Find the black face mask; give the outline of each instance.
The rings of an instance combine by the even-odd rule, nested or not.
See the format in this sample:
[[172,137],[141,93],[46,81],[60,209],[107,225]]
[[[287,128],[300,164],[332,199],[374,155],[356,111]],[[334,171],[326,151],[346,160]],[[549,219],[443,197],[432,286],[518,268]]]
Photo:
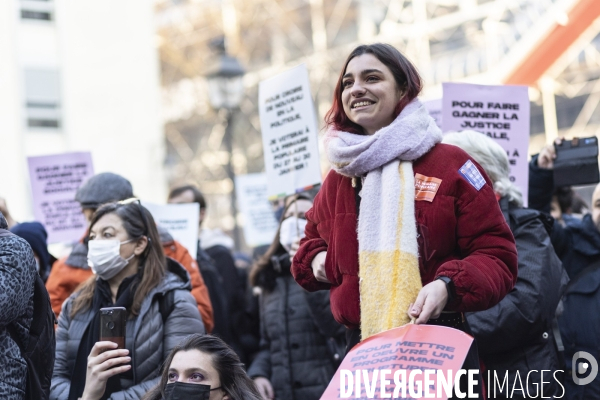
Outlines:
[[175,382],[166,385],[165,392],[165,400],[208,400],[211,391],[221,389],[221,387],[211,389],[210,385]]

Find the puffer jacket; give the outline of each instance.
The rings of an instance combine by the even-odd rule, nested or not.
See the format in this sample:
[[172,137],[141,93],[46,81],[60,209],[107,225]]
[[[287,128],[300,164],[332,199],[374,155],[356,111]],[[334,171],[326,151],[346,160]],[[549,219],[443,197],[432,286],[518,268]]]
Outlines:
[[[59,259],[54,263],[46,284],[53,310],[58,318],[63,303],[76,289],[82,283],[92,276],[94,272],[88,267],[87,257],[88,249],[86,240],[76,244],[69,256]],[[211,332],[214,325],[213,312],[210,297],[202,276],[199,271],[198,265],[185,247],[175,240],[164,228],[157,226],[165,256],[172,258],[183,266],[189,274],[192,287],[191,293],[195,298],[207,332]]]
[[275,394],[275,400],[319,400],[336,370],[332,345],[332,340],[344,338],[346,329],[335,321],[330,311],[328,292],[309,293],[300,287],[294,280],[289,271],[289,257],[287,253],[281,263],[283,272],[277,276],[272,290],[262,290],[259,301],[260,307],[261,349],[248,370],[250,377],[265,377],[271,381]]
[[[162,282],[148,294],[142,303],[139,316],[127,320],[126,333],[126,348],[130,351],[133,379],[129,380],[121,379],[121,385],[125,390],[112,394],[111,400],[139,399],[160,380],[160,367],[172,348],[189,334],[205,332],[196,302],[189,292],[191,286],[186,272],[179,264],[172,260],[168,260],[168,272]],[[50,399],[62,400],[68,398],[70,387],[70,378],[82,336],[95,314],[90,310],[81,312],[71,319],[72,301],[77,296],[77,292],[65,301],[58,323],[55,367],[52,382]],[[160,297],[174,290],[174,305],[164,325],[159,308]]]
[[[519,258],[518,278],[514,289],[498,304],[490,309],[474,313],[467,313],[467,319],[477,343],[480,357],[491,374],[487,387],[492,390],[494,372],[501,382],[508,372],[508,382],[515,382],[518,373],[531,396],[561,396],[562,389],[552,375],[555,371],[562,369],[552,329],[555,311],[568,282],[568,277],[550,242],[551,218],[534,210],[518,208],[509,204],[507,198],[501,198],[500,203],[502,211],[514,234]],[[508,389],[506,385],[502,391],[498,386],[494,390],[509,398]],[[542,377],[540,370],[551,370]]]
[[[438,144],[426,154],[413,162],[414,173],[442,180],[433,201],[415,201],[415,217],[417,225],[420,273],[423,286],[440,277],[449,277],[455,286],[454,300],[446,305],[446,310],[463,312],[485,310],[497,304],[513,287],[517,278],[517,254],[513,236],[501,212],[490,181],[484,171],[476,162],[472,161],[487,182],[478,190],[459,172],[470,158],[467,153],[454,145]],[[305,229],[306,237],[301,240],[300,247],[293,260],[292,272],[297,282],[308,291],[331,289],[331,309],[337,321],[352,329],[360,327],[359,280],[356,196],[350,179],[331,170],[314,201],[314,207],[306,213],[308,223]],[[325,272],[331,284],[317,281],[313,273],[311,263],[315,256],[322,251],[326,251]]]
[[[27,370],[27,365],[21,354],[19,344],[25,345],[29,337],[29,330],[33,314],[33,295],[35,278],[37,273],[33,253],[28,243],[23,239],[15,235],[0,237],[0,300],[0,399],[19,400],[23,398],[25,393]],[[5,219],[0,212],[0,229],[8,229]],[[9,325],[13,332],[14,338],[8,330]]]

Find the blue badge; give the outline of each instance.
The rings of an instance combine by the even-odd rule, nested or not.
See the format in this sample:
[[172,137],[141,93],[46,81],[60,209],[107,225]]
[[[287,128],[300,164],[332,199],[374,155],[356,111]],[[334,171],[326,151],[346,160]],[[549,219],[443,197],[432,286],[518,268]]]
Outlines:
[[469,182],[478,191],[484,186],[486,182],[484,178],[480,172],[470,159],[458,170],[459,174]]

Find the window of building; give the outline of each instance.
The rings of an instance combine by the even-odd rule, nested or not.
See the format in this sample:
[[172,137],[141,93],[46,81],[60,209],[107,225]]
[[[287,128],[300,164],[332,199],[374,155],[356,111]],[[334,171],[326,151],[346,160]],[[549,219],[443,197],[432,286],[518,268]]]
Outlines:
[[48,21],[52,21],[54,19],[53,0],[21,0],[21,19],[26,20]]
[[25,77],[25,104],[26,126],[33,129],[39,128],[56,130],[61,127],[61,110],[59,74],[57,70],[40,70],[28,69],[24,71]]

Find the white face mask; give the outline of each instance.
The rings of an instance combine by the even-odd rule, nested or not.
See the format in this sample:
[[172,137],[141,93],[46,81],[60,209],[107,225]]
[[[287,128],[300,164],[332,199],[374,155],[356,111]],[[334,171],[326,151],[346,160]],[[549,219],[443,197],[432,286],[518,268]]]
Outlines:
[[115,276],[124,269],[135,255],[135,253],[127,259],[123,259],[120,254],[120,245],[131,242],[133,240],[128,240],[120,243],[118,239],[113,240],[90,240],[88,243],[88,264],[94,273],[104,280],[109,280]]
[[292,216],[283,220],[281,224],[280,231],[280,242],[284,248],[288,251],[291,249],[291,245],[296,239],[305,237],[305,228],[308,220]]

